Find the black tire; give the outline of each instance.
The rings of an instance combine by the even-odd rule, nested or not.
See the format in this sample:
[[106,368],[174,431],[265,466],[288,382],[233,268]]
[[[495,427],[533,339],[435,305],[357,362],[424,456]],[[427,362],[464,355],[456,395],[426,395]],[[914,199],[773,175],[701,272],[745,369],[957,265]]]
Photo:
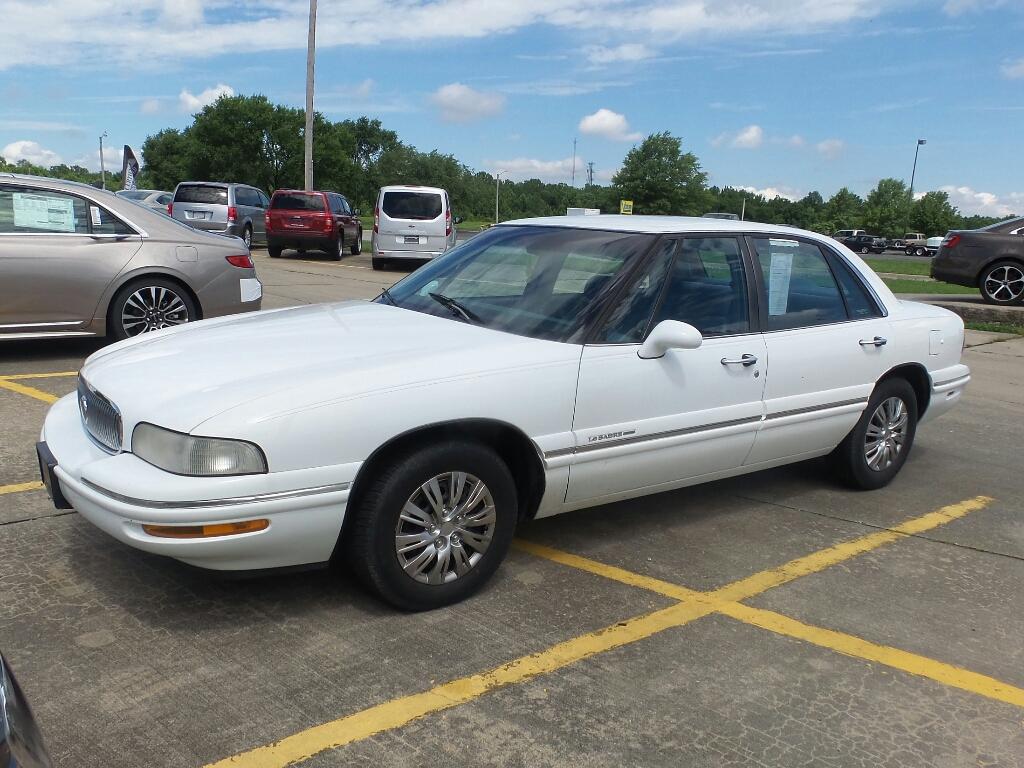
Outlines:
[[325,249],[325,252],[330,259],[337,261],[341,260],[344,250],[344,238],[343,233],[339,231],[336,236],[332,241]]
[[[864,490],[874,490],[889,484],[899,472],[909,455],[916,433],[918,410],[916,394],[909,382],[902,378],[890,378],[877,385],[859,421],[831,456],[835,468],[841,480],[853,488]],[[870,465],[866,454],[868,430],[876,413],[882,405],[894,399],[901,402],[906,414],[906,425],[902,443],[892,459],[875,469]]]
[[371,262],[373,270],[384,270],[386,267],[386,263],[383,259],[374,257]]
[[[164,278],[153,276],[133,281],[122,287],[113,298],[107,314],[107,335],[120,341],[147,331],[138,330],[138,326],[126,325],[124,318],[125,314],[125,306],[136,293],[153,289],[155,296],[161,297],[160,305],[166,310],[179,306],[167,295],[167,291],[178,299],[182,308],[163,316],[168,325],[178,325],[198,319],[197,307],[188,292],[180,284]],[[165,293],[160,294],[161,288]]]
[[907,246],[905,249],[905,254],[908,256],[913,256],[915,251],[915,250],[913,246]]
[[927,255],[927,249],[923,247],[917,247],[914,252],[914,256],[915,255],[919,257],[923,257]]
[[[346,513],[351,516],[345,535],[343,551],[353,572],[368,589],[385,601],[403,610],[416,611],[433,609],[463,600],[488,581],[505,557],[511,543],[518,516],[516,488],[508,468],[496,453],[487,446],[473,442],[453,440],[437,443],[399,455],[368,481],[355,506]],[[396,539],[403,509],[430,479],[453,472],[464,472],[481,480],[489,491],[494,504],[495,520],[489,543],[474,564],[465,572],[447,583],[431,584],[416,580],[403,569],[396,548]],[[437,563],[432,542],[421,552],[428,553],[426,563]],[[439,537],[451,542],[442,532]]]
[[358,229],[354,243],[350,247],[350,255],[361,255],[363,244],[363,234],[361,229]]
[[979,279],[978,285],[983,299],[986,303],[998,306],[1011,306],[1024,303],[1024,264],[1013,260],[1002,260],[985,267]]
[[272,258],[280,258],[282,254],[283,248],[279,246],[268,244],[268,255]]
[[865,255],[869,253],[870,251],[869,247],[863,245],[860,249],[860,254]]
[[248,250],[252,248],[252,230],[250,226],[246,225],[243,230],[242,239]]

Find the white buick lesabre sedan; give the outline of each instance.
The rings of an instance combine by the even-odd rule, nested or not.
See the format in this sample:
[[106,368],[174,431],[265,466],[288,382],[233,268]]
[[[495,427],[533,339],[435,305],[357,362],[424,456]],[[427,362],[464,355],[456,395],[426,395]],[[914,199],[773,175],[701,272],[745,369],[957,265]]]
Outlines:
[[505,557],[517,522],[823,456],[855,487],[873,490],[890,482],[907,459],[919,424],[946,411],[960,398],[970,374],[961,360],[963,323],[947,310],[897,299],[860,259],[830,238],[794,229],[725,220],[624,216],[521,220],[492,228],[410,275],[372,302],[343,302],[204,321],[114,344],[87,359],[77,393],[58,401],[48,414],[39,448],[42,473],[56,504],[72,507],[116,540],[213,570],[269,569],[346,560],[371,590],[400,608],[425,609],[457,601],[484,584]]

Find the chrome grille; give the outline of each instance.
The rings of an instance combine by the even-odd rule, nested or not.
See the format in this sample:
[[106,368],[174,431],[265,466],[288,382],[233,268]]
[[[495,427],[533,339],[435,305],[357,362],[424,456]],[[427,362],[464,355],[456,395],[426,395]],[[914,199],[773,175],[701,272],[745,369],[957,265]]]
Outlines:
[[122,421],[120,413],[113,404],[88,384],[83,378],[79,376],[78,389],[78,403],[82,421],[89,435],[102,447],[111,452],[120,452],[122,444]]

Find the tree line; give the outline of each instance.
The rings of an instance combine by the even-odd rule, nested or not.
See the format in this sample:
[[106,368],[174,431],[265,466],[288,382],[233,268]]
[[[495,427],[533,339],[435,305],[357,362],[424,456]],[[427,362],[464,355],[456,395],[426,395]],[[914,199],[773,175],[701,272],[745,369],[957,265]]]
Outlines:
[[[563,214],[568,207],[589,207],[617,213],[621,199],[633,200],[635,214],[699,216],[712,211],[744,214],[749,221],[790,225],[825,233],[856,227],[881,236],[898,237],[911,230],[937,236],[951,229],[971,229],[994,222],[996,218],[962,215],[941,191],[929,192],[913,202],[904,181],[884,178],[864,199],[844,187],[827,200],[815,190],[799,200],[766,197],[735,188],[711,186],[695,154],[683,150],[682,140],[667,132],[652,134],[629,152],[609,185],[572,186],[535,180],[501,182],[501,219]],[[224,96],[195,115],[191,125],[183,129],[166,129],[148,137],[141,147],[145,165],[137,181],[139,188],[171,189],[182,180],[218,180],[251,184],[267,190],[302,187],[304,111],[272,103],[264,96]],[[420,184],[448,189],[456,213],[468,219],[491,220],[494,214],[495,179],[491,174],[471,169],[447,153],[417,151],[375,119],[331,121],[316,112],[314,123],[314,178],[317,188],[340,191],[365,212],[373,209],[379,187],[388,184]],[[12,165],[0,158],[0,170],[70,179],[99,186],[99,174],[78,166],[60,165],[44,168],[22,161]],[[108,188],[120,187],[120,169],[108,175]]]

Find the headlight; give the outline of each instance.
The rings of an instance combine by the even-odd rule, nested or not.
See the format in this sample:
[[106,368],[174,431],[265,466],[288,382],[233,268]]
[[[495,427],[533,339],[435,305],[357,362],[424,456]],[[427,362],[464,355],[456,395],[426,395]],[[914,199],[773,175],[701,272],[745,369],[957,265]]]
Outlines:
[[194,476],[227,476],[266,473],[268,469],[263,452],[257,445],[246,441],[217,438],[192,436],[145,423],[140,423],[133,432],[131,451],[145,461],[166,471],[181,475]]

